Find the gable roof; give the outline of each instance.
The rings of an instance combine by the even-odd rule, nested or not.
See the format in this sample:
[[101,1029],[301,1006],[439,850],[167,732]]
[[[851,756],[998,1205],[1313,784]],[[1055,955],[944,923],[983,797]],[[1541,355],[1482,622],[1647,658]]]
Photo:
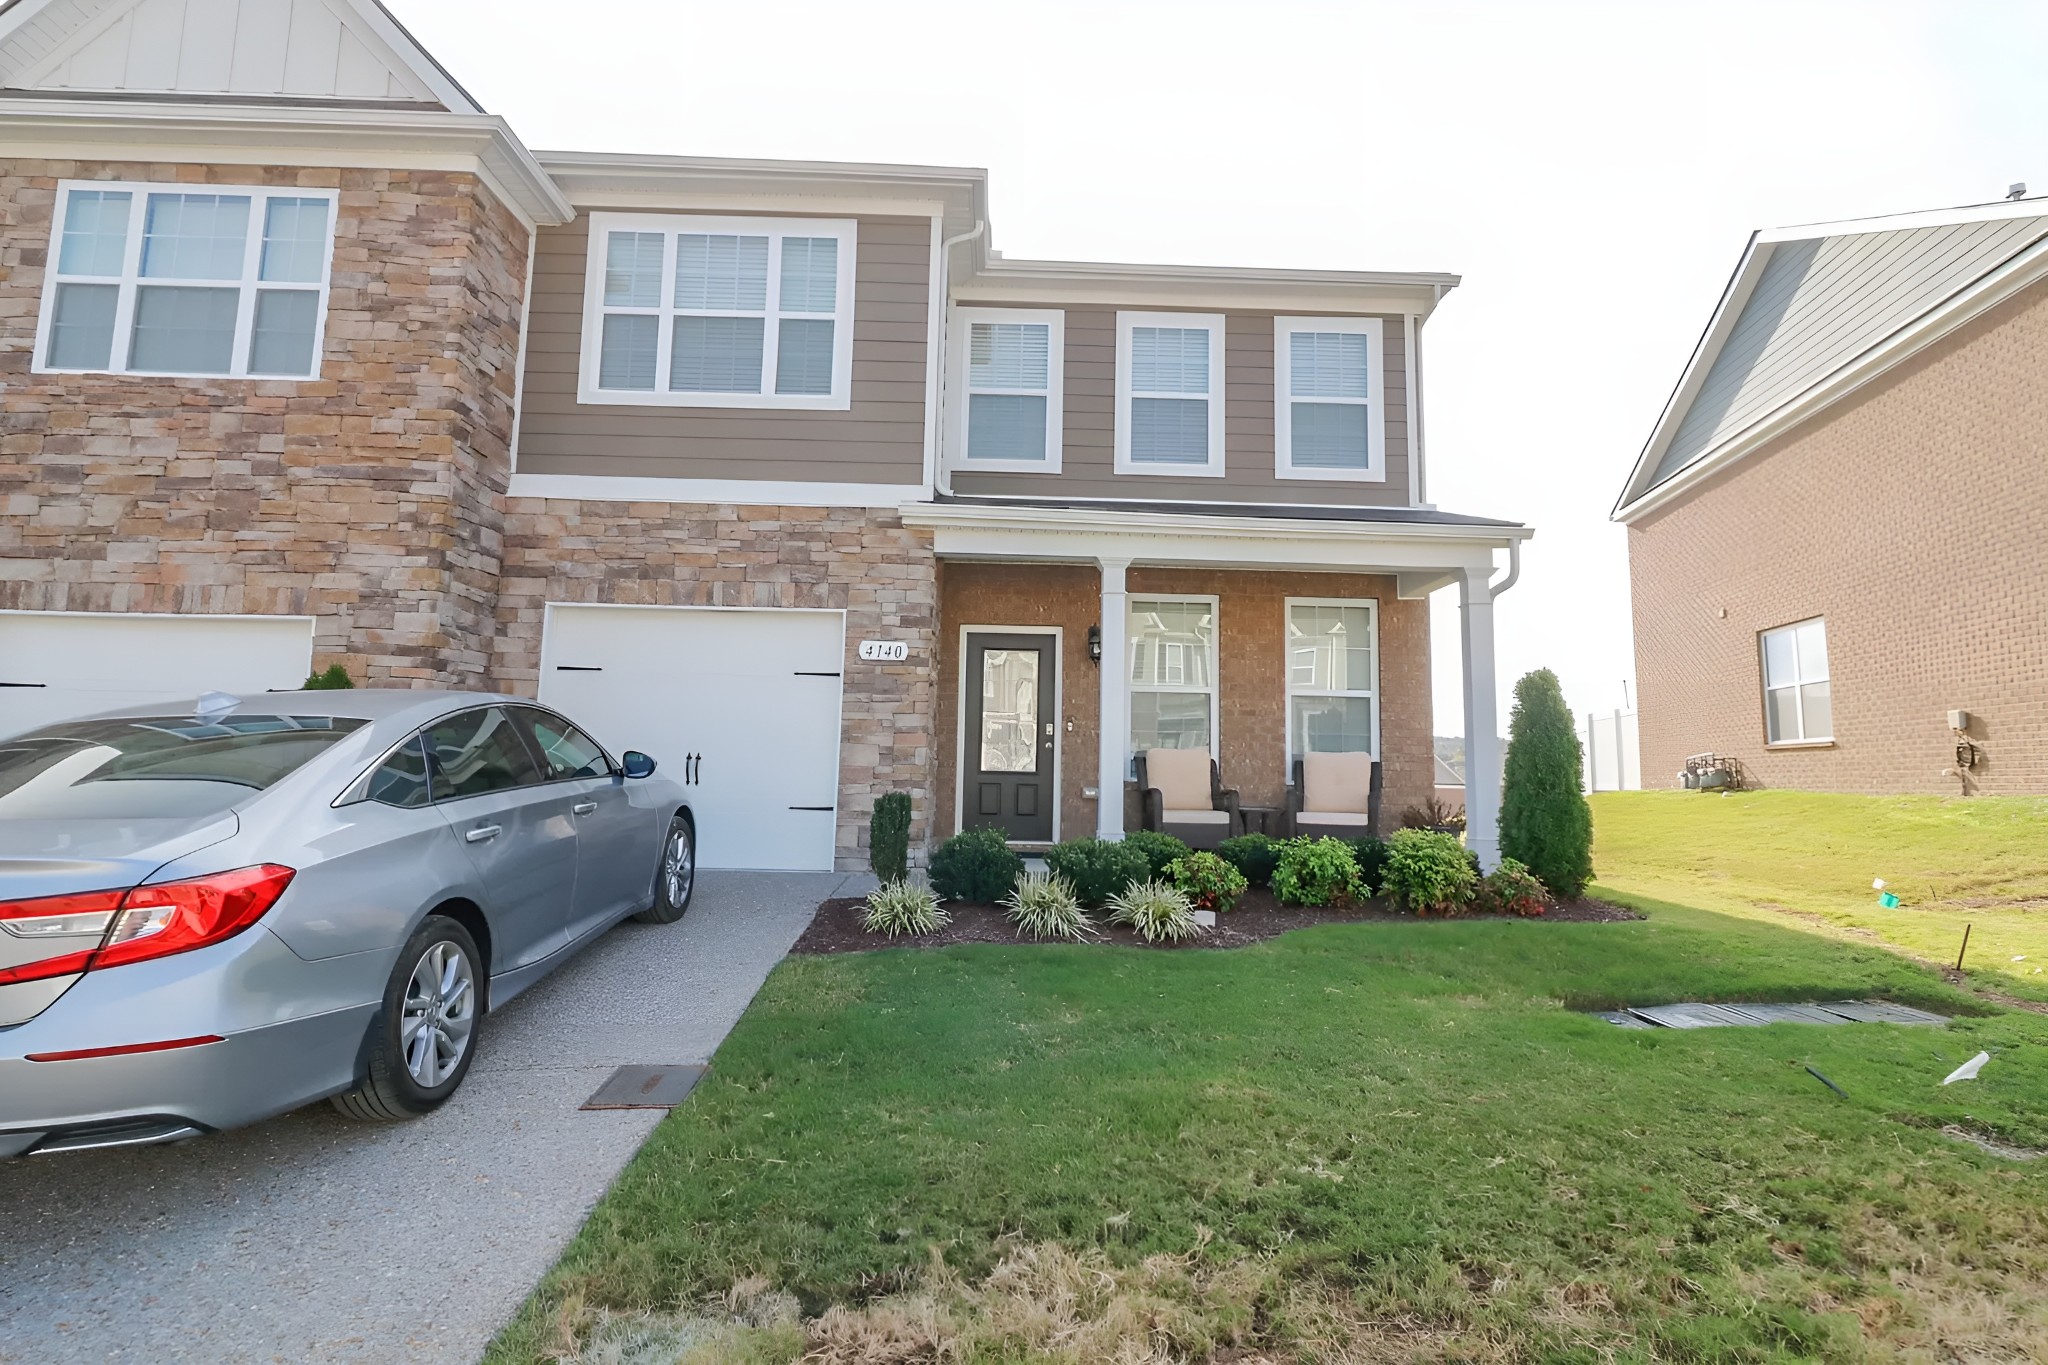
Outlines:
[[484,111],[378,0],[5,0],[0,5],[0,93],[55,96],[138,97],[352,106],[391,106],[476,114]]
[[2039,278],[2048,277],[2048,203],[2033,199],[1881,218],[1787,228],[1755,233],[1616,505],[1613,519],[1630,522],[1744,456]]

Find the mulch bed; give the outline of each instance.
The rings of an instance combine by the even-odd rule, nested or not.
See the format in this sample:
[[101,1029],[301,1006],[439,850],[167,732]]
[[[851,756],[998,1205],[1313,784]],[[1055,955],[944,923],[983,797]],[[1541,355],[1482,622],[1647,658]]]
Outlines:
[[[859,924],[864,902],[857,898],[834,898],[821,903],[809,927],[791,949],[792,953],[817,955],[867,951],[887,947],[936,947],[957,944],[1013,944],[1024,941],[997,906],[947,903],[953,919],[945,928],[930,934],[890,938],[865,931]],[[1377,898],[1351,909],[1321,909],[1281,906],[1266,888],[1249,890],[1235,908],[1219,917],[1219,924],[1186,943],[1149,945],[1128,928],[1100,926],[1093,942],[1141,947],[1204,949],[1236,948],[1270,939],[1292,930],[1326,923],[1443,923],[1452,921],[1425,920],[1394,910]],[[1610,922],[1639,920],[1644,917],[1634,910],[1597,900],[1583,899],[1553,906],[1539,922]],[[1504,916],[1467,916],[1457,922]]]

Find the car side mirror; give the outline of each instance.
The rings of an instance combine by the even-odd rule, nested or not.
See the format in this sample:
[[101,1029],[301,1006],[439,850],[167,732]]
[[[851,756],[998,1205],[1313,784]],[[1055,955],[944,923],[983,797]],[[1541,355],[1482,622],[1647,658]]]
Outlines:
[[639,751],[628,750],[623,753],[621,761],[623,775],[627,778],[645,778],[654,774],[657,767],[656,759]]

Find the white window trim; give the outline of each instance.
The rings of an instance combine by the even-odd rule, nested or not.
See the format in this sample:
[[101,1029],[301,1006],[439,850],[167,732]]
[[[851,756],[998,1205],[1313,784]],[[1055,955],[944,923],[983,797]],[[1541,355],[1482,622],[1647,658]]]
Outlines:
[[[1065,310],[979,307],[955,308],[949,357],[947,443],[950,467],[971,471],[1059,474],[1063,467],[1064,341]],[[1043,461],[971,457],[967,441],[972,324],[979,322],[1042,324],[1048,326],[1047,451]],[[981,390],[992,393],[1027,393],[1023,390]]]
[[[321,378],[338,212],[337,190],[284,185],[262,186],[201,183],[60,180],[51,225],[31,369],[41,374],[110,374],[143,377],[252,379],[267,382],[305,382]],[[248,368],[253,333],[256,291],[262,287],[311,293],[315,286],[308,281],[262,281],[258,279],[268,198],[324,199],[328,206],[328,245],[318,283],[312,371],[307,375],[251,374]],[[246,195],[252,199],[241,277],[233,280],[144,279],[140,274],[147,201],[151,193]],[[239,291],[236,326],[228,371],[131,370],[125,362],[132,348],[133,315],[138,289],[143,285],[234,288]],[[59,274],[64,226],[75,191],[127,192],[132,196],[121,277]],[[119,288],[107,367],[65,367],[46,364],[58,287],[65,283],[116,284]]]
[[[1216,313],[1146,312],[1118,312],[1115,367],[1114,473],[1176,477],[1225,477],[1225,315]],[[1188,398],[1198,396],[1186,393],[1134,394],[1131,385],[1131,353],[1133,328],[1139,327],[1206,328],[1211,336],[1210,390],[1206,397],[1210,405],[1208,461],[1203,464],[1139,464],[1130,459],[1132,397]]]
[[1289,634],[1292,611],[1296,606],[1329,606],[1366,609],[1370,625],[1372,666],[1369,692],[1353,689],[1325,689],[1296,686],[1291,656],[1285,661],[1287,674],[1283,717],[1286,773],[1291,774],[1297,754],[1293,748],[1293,701],[1297,696],[1338,698],[1368,696],[1370,703],[1370,752],[1376,761],[1381,759],[1381,718],[1380,649],[1377,599],[1350,599],[1307,597],[1288,597],[1283,599],[1281,628],[1283,649],[1292,649]]
[[[1277,479],[1364,482],[1386,482],[1386,449],[1384,320],[1375,317],[1275,317],[1275,475]],[[1368,465],[1363,469],[1296,468],[1291,461],[1291,335],[1296,332],[1323,332],[1365,335],[1368,339],[1368,395],[1364,400],[1318,399],[1308,401],[1357,404],[1367,407]]]
[[[1210,756],[1220,758],[1220,710],[1222,633],[1219,595],[1180,593],[1128,593],[1126,600],[1126,649],[1131,652],[1122,662],[1125,696],[1125,722],[1124,745],[1127,751],[1127,773],[1134,773],[1137,751],[1132,731],[1136,719],[1132,699],[1138,692],[1189,695],[1206,693],[1209,699]],[[1185,686],[1139,686],[1132,681],[1132,667],[1139,638],[1133,625],[1140,603],[1200,604],[1207,607],[1211,617],[1211,683],[1205,688]]]
[[[677,213],[596,213],[589,214],[578,384],[579,404],[648,407],[805,409],[847,411],[851,406],[857,220],[719,216]],[[733,311],[730,316],[764,317],[762,393],[675,393],[660,387],[650,390],[606,390],[598,387],[603,317],[607,312],[653,315],[661,320],[657,330],[656,385],[666,383],[673,330],[676,238],[677,233],[764,235],[771,237],[767,271],[766,309],[761,313]],[[832,391],[822,395],[790,395],[774,393],[777,354],[782,240],[789,236],[838,238]],[[657,306],[650,308],[607,308],[603,300],[609,232],[658,232],[664,235],[662,286]],[[794,317],[824,318],[822,314],[790,314]]]
[[[1766,748],[1819,746],[1833,743],[1832,722],[1834,706],[1831,660],[1829,656],[1825,616],[1813,616],[1757,632],[1760,691]],[[1790,690],[1795,693],[1795,704],[1801,700],[1797,695],[1804,686],[1824,682],[1829,684],[1830,733],[1823,735],[1804,734],[1805,717],[1803,704],[1796,704],[1794,711],[1801,732],[1796,735],[1773,738],[1770,733],[1770,696],[1773,691]],[[1796,641],[1793,646],[1794,681],[1777,687],[1771,684],[1766,641],[1772,636],[1794,632],[1802,627],[1817,623],[1821,626],[1823,638],[1823,675],[1807,677],[1801,668]]]

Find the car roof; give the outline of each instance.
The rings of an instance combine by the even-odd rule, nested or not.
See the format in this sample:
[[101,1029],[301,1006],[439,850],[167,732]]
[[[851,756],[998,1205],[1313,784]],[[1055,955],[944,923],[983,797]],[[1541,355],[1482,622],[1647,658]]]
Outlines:
[[[528,698],[489,692],[434,689],[363,688],[349,689],[272,691],[234,694],[237,705],[227,715],[281,715],[326,716],[418,724],[464,707],[496,703],[535,704]],[[200,701],[196,696],[188,701],[161,702],[100,713],[109,717],[153,717],[194,715]]]

